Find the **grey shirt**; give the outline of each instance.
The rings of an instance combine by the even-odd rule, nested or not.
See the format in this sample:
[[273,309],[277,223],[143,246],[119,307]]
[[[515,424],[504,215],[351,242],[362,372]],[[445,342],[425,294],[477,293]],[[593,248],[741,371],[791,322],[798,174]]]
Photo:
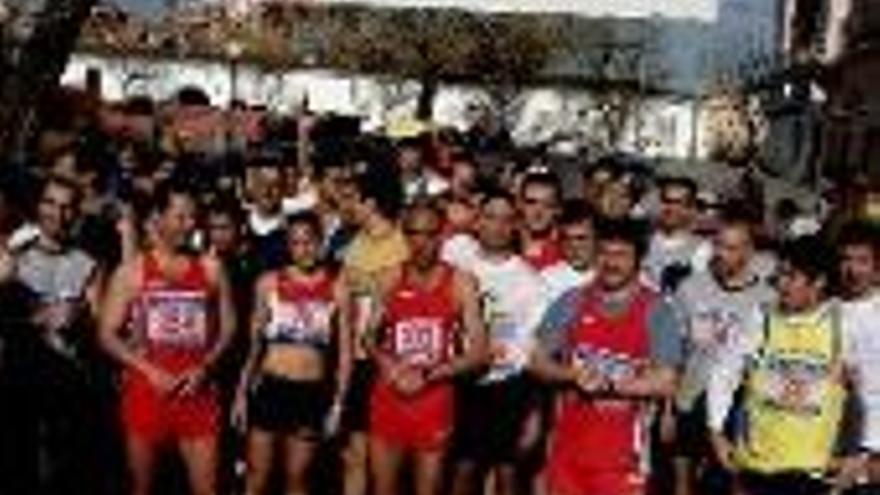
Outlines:
[[744,331],[744,327],[758,308],[771,302],[774,297],[774,292],[758,274],[753,274],[749,282],[740,288],[725,288],[709,270],[695,274],[684,281],[677,294],[677,298],[681,306],[684,317],[687,323],[685,336],[687,355],[685,368],[678,394],[678,407],[683,410],[691,410],[698,397],[705,392],[713,366],[719,360],[721,352]]
[[72,248],[58,252],[54,252],[44,249],[35,241],[23,249],[16,257],[16,278],[28,288],[36,294],[42,303],[50,303],[65,300],[81,300],[85,298],[86,290],[96,268],[96,262],[81,250]]

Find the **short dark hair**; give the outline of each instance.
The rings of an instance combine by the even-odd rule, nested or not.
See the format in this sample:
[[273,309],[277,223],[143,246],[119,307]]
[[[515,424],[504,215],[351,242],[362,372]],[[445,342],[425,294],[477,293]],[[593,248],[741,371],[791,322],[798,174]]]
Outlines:
[[756,228],[759,223],[756,219],[751,209],[745,203],[736,201],[724,205],[721,212],[720,219],[722,226],[740,226],[747,232],[753,241],[757,240],[758,235]]
[[531,186],[540,186],[552,188],[557,202],[561,200],[561,186],[556,175],[551,172],[528,172],[523,178],[519,192],[520,196],[524,196],[527,189]]
[[559,218],[559,226],[566,226],[588,222],[595,225],[596,214],[584,200],[570,200],[563,203],[562,212]]
[[309,228],[315,236],[316,238],[320,239],[323,235],[323,229],[320,216],[314,210],[303,210],[291,214],[286,217],[286,222],[288,230],[291,230],[294,226],[303,225]]
[[843,226],[840,231],[837,237],[837,246],[841,249],[852,246],[865,246],[871,248],[876,255],[880,254],[880,228],[876,225],[863,220],[855,220]]
[[226,195],[221,195],[209,204],[208,209],[208,215],[222,215],[230,218],[233,223],[237,225],[240,225],[244,222],[245,216],[244,212],[239,202],[233,197]]
[[335,169],[346,169],[351,168],[350,152],[347,145],[343,143],[334,143],[337,145],[332,148],[328,146],[323,147],[315,152],[312,158],[312,162],[316,178],[321,179],[326,175],[328,170]]
[[679,188],[683,189],[687,192],[690,202],[692,203],[696,200],[699,188],[695,180],[689,177],[679,176],[666,176],[658,179],[657,184],[658,188],[661,192],[670,188]]
[[827,280],[832,280],[836,265],[836,256],[833,249],[820,237],[816,235],[808,235],[799,237],[783,243],[779,250],[779,261],[788,263],[794,270],[803,274],[813,281],[823,278]]
[[483,192],[480,204],[481,209],[486,207],[490,203],[497,200],[501,200],[506,202],[515,208],[516,200],[512,193],[502,187],[494,186],[488,186]]
[[404,219],[408,220],[411,217],[417,213],[424,212],[434,215],[440,223],[443,223],[445,215],[437,203],[429,198],[418,198],[404,210]]
[[184,181],[176,180],[168,180],[159,184],[153,194],[151,212],[160,214],[165,212],[169,207],[174,196],[185,196],[195,201],[195,193]]
[[612,175],[619,175],[619,169],[623,167],[614,157],[608,156],[604,156],[595,161],[594,163],[586,167],[583,172],[583,177],[590,179],[598,173],[601,172],[606,172]]
[[639,260],[643,259],[647,252],[648,246],[648,225],[643,221],[631,219],[609,219],[605,218],[600,221],[597,226],[597,240],[600,242],[606,241],[622,242],[631,245],[634,249]]
[[379,161],[370,164],[356,176],[357,189],[361,200],[370,200],[374,201],[377,209],[383,217],[393,220],[397,218],[403,205],[403,189],[399,175],[394,168],[383,161]]
[[41,190],[40,197],[42,197],[49,188],[54,186],[69,190],[73,195],[73,201],[75,204],[79,203],[82,197],[82,191],[79,184],[73,180],[66,177],[55,174],[50,174],[43,183]]

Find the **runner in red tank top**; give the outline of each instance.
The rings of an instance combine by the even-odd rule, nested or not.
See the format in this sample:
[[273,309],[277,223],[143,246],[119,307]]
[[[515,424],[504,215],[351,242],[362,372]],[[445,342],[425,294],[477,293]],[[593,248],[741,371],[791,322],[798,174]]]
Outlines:
[[645,427],[652,402],[670,397],[676,386],[676,369],[681,360],[680,328],[674,311],[652,291],[639,282],[639,260],[645,248],[635,225],[628,221],[607,224],[600,231],[597,278],[590,286],[577,288],[557,300],[548,311],[544,326],[542,344],[533,359],[533,369],[539,376],[569,386],[561,394],[544,475],[549,495],[635,495],[645,493],[648,439]]
[[[132,480],[132,494],[143,495],[149,494],[153,466],[160,442],[170,441],[178,446],[188,471],[193,494],[214,494],[217,463],[217,439],[220,411],[215,390],[209,381],[210,373],[231,340],[235,319],[229,289],[218,261],[185,253],[186,241],[194,226],[195,205],[189,192],[170,188],[161,190],[156,196],[154,249],[122,265],[111,279],[100,323],[100,339],[105,350],[125,367],[121,409]],[[123,337],[123,328],[132,333]]]
[[[399,279],[384,296],[383,333],[373,346],[372,353],[378,365],[379,375],[372,392],[370,422],[370,456],[376,495],[395,495],[401,492],[397,486],[401,464],[407,454],[414,455],[416,495],[435,495],[439,491],[444,454],[453,426],[453,391],[450,379],[455,375],[481,365],[485,354],[485,333],[481,319],[476,288],[473,280],[439,261],[442,214],[431,207],[421,205],[410,208],[403,221],[412,256]],[[464,353],[456,353],[454,348],[463,346]]]

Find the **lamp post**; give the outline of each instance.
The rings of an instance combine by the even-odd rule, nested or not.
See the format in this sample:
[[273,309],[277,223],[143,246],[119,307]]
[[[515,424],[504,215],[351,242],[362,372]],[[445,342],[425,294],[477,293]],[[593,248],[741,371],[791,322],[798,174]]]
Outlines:
[[230,90],[228,106],[231,108],[233,102],[237,99],[238,93],[238,63],[243,52],[243,46],[236,40],[231,40],[226,47],[226,53],[229,65],[229,76]]
[[234,104],[238,96],[238,63],[243,51],[242,45],[236,40],[231,40],[226,46],[226,53],[229,66],[229,96],[226,113],[225,114],[224,153],[226,160],[230,160],[230,158],[233,146],[234,132],[233,126],[234,122]]

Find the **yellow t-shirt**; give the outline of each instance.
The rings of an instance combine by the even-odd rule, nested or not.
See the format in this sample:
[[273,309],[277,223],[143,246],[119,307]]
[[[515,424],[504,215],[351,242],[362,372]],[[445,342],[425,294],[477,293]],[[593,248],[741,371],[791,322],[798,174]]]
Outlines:
[[769,474],[790,471],[820,474],[828,468],[840,429],[844,397],[839,318],[838,308],[831,304],[810,315],[788,318],[775,314],[767,315],[762,346],[750,364],[745,386],[745,431],[737,450],[738,464],[748,470]]
[[378,235],[371,236],[362,231],[352,242],[343,261],[345,277],[355,305],[352,324],[355,337],[355,359],[362,359],[366,357],[364,347],[370,338],[370,333],[377,323],[381,312],[382,286],[383,280],[406,261],[409,255],[408,245],[402,233],[395,228]]
[[402,233],[396,227],[379,235],[372,235],[362,232],[356,236],[346,253],[343,263],[345,271],[353,278],[352,283],[357,284],[364,278],[372,278],[388,269],[400,266],[408,257],[408,246]]

